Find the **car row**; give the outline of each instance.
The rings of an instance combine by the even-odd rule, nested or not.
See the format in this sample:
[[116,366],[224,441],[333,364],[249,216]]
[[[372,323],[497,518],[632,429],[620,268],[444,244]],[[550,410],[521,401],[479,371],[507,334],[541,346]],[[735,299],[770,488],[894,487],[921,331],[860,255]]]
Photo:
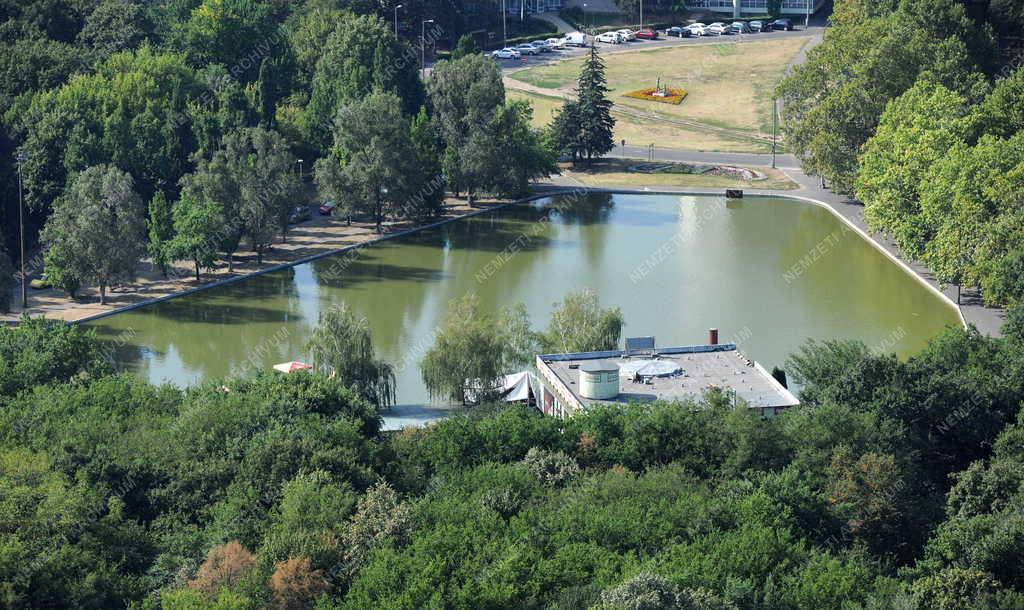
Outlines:
[[638,39],[645,40],[658,40],[659,34],[655,29],[646,28],[640,30],[620,29],[620,30],[605,32],[597,35],[596,40],[599,42],[611,44],[619,44],[633,41]]
[[727,24],[720,22],[706,24],[698,22],[684,26],[669,28],[666,35],[683,37],[692,36],[725,35],[759,32],[768,32],[777,30],[790,31],[794,30],[794,25],[790,19],[781,18],[771,22],[755,20],[749,22],[737,21]]
[[507,47],[490,52],[490,56],[497,59],[508,59],[519,60],[525,55],[534,56],[571,46],[587,46],[586,34],[575,32],[569,34],[562,38],[549,38],[545,40],[539,40],[527,43],[522,43],[513,47]]

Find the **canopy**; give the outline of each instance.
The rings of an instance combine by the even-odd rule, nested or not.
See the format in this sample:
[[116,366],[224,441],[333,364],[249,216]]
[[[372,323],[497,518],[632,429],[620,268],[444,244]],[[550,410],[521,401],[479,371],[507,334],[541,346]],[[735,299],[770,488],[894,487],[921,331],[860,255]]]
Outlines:
[[530,396],[530,372],[521,372],[505,376],[503,382],[503,387],[502,392],[504,393],[503,400],[506,402],[528,401]]
[[272,369],[285,373],[290,373],[301,370],[312,369],[311,365],[298,361],[291,361],[274,365]]

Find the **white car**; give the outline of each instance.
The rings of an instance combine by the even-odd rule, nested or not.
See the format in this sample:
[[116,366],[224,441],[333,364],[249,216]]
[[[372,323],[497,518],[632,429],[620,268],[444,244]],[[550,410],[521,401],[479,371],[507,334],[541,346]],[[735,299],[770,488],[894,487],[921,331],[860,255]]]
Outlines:
[[723,23],[718,22],[710,24],[705,28],[706,34],[715,35],[722,35],[726,34],[727,30],[726,26]]
[[686,27],[691,33],[694,36],[703,36],[707,34],[707,27],[705,24],[697,22],[699,23],[694,23],[687,26]]
[[633,41],[637,38],[635,32],[629,29],[621,29],[617,31],[622,37],[624,41]]
[[597,42],[613,44],[618,44],[623,41],[622,36],[619,32],[606,32],[596,36]]
[[517,60],[521,58],[521,53],[515,49],[511,48],[504,48],[502,49],[493,51],[491,54],[492,57],[498,59],[513,59]]
[[566,44],[566,38],[550,38],[545,41],[552,49],[563,49]]
[[581,32],[571,32],[566,35],[564,42],[565,46],[572,46],[583,47],[588,46],[588,38],[586,34]]
[[538,55],[542,52],[538,48],[528,43],[523,43],[516,46],[515,49],[519,52],[524,55]]
[[528,44],[538,49],[541,53],[548,52],[552,52],[552,47],[544,40],[537,40]]

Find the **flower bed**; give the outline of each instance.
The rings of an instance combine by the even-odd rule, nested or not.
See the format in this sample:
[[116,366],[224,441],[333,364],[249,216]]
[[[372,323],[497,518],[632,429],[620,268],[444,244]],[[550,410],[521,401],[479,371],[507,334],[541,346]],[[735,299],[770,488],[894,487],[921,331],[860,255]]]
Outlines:
[[665,95],[656,95],[658,88],[647,88],[622,94],[627,97],[677,105],[680,104],[687,95],[685,90],[677,88],[665,88]]

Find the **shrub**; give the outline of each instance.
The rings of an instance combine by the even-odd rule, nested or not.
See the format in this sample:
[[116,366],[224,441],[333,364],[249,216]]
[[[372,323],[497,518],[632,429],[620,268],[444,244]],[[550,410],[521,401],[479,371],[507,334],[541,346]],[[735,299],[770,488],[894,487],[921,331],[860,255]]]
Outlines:
[[544,484],[557,485],[564,484],[579,474],[579,467],[576,460],[560,451],[552,452],[534,447],[529,450],[521,463]]
[[256,564],[255,556],[247,550],[237,541],[231,541],[222,545],[211,548],[193,580],[188,582],[188,588],[212,594],[222,587],[231,587],[247,576],[252,570]]
[[328,584],[321,571],[311,569],[310,559],[304,558],[293,558],[277,564],[274,572],[270,579],[269,585],[274,594],[273,601],[273,607],[283,610],[300,610],[313,607],[317,599],[328,591]]

